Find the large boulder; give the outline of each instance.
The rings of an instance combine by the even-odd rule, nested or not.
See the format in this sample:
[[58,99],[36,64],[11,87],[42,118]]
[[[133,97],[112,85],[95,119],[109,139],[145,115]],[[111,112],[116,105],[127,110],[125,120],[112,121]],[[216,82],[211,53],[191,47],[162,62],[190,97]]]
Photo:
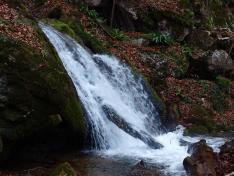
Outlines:
[[203,49],[205,50],[210,49],[214,46],[215,42],[215,40],[210,36],[210,32],[208,31],[196,29],[195,31],[194,29],[188,37],[188,43],[189,43],[194,46],[201,48],[199,49]]
[[128,134],[134,137],[139,139],[149,146],[149,147],[154,149],[158,149],[163,147],[160,143],[156,142],[149,134],[142,131],[140,131],[132,127],[132,125],[127,122],[114,111],[111,107],[105,105],[102,107],[108,119],[112,122],[117,126]]
[[221,145],[219,156],[221,163],[221,167],[225,174],[231,173],[234,172],[234,140],[227,142],[222,146]]
[[[40,34],[41,38],[41,42],[45,45],[42,51],[40,52],[22,43],[18,42],[11,38],[0,35],[0,110],[0,163],[12,156],[16,156],[13,151],[18,153],[25,145],[31,146],[31,141],[34,141],[35,145],[42,143],[41,137],[47,138],[48,145],[46,149],[53,145],[57,144],[62,145],[68,143],[69,139],[78,143],[82,143],[85,132],[85,126],[81,104],[76,93],[75,89],[60,60],[41,32]],[[77,140],[71,139],[75,136]],[[53,140],[58,139],[56,142]]]
[[174,104],[168,104],[166,107],[166,114],[161,117],[162,122],[164,126],[165,126],[168,131],[172,131],[176,130],[176,126],[177,127],[180,114],[179,115],[178,107]]
[[184,167],[187,172],[189,176],[216,176],[220,175],[221,172],[218,160],[217,154],[214,151],[213,153],[213,149],[207,145],[205,140],[202,140],[198,142],[193,144],[189,147],[188,152],[192,154],[191,155],[190,157],[186,157],[183,162]]
[[233,62],[231,58],[227,52],[223,50],[215,50],[208,58],[207,63],[208,61],[208,67],[209,71],[217,73],[221,73],[226,72],[232,70],[233,66]]

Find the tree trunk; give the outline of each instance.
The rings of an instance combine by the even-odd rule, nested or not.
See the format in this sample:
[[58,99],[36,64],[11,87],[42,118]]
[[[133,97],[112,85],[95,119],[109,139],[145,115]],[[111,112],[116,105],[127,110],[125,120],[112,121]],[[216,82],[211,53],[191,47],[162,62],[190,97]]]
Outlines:
[[113,24],[114,16],[115,10],[116,0],[113,0],[112,3],[112,9],[111,14],[110,25],[112,28]]

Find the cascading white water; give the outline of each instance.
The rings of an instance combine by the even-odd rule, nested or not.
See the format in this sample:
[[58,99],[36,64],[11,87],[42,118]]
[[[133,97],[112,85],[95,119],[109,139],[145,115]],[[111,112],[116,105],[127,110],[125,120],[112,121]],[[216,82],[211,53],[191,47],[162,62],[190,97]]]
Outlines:
[[[183,159],[188,155],[187,150],[187,146],[180,146],[180,140],[190,141],[195,142],[199,140],[198,138],[189,138],[183,137],[183,129],[181,126],[177,131],[164,134],[162,134],[163,130],[158,113],[158,108],[142,78],[133,72],[128,66],[112,56],[104,55],[93,55],[86,50],[74,40],[68,36],[57,31],[51,27],[40,23],[40,26],[56,50],[75,86],[86,111],[88,118],[95,147],[107,155],[116,155],[129,156],[137,158],[144,158],[151,162],[155,162],[167,166],[167,170],[170,174],[174,173],[177,175],[184,172],[182,165]],[[161,143],[164,148],[158,149],[154,149],[146,142],[153,141]],[[213,144],[215,148],[224,142],[222,139],[211,139],[207,142]],[[107,107],[118,116],[111,120],[104,107]],[[126,127],[121,128],[124,124]]]

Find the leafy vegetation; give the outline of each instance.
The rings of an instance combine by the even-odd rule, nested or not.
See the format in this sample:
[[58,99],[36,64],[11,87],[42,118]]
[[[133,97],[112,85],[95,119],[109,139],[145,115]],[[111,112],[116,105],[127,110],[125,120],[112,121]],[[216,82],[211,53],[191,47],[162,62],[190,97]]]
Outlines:
[[230,80],[226,78],[221,76],[217,76],[216,79],[216,83],[219,87],[220,89],[226,92],[229,90],[230,85],[231,81]]
[[220,113],[223,113],[226,108],[227,108],[227,104],[225,100],[225,96],[224,94],[218,86],[215,86],[213,90],[212,89],[212,94],[211,99],[213,106],[214,110],[215,110]]
[[185,45],[184,47],[183,45],[182,51],[185,56],[189,58],[193,57],[192,56],[192,52],[193,52],[191,48],[189,46]]
[[151,33],[146,35],[145,37],[150,40],[156,44],[160,44],[169,45],[174,41],[171,35],[167,33],[160,33],[156,32],[158,33]]
[[80,11],[88,15],[90,18],[95,20],[100,23],[104,23],[106,21],[101,17],[100,16],[96,10],[93,10],[89,9],[88,5],[84,3],[81,3],[80,6]]
[[123,41],[123,40],[127,40],[128,38],[122,31],[116,28],[115,28],[113,29],[112,29],[111,33],[112,35],[115,39]]

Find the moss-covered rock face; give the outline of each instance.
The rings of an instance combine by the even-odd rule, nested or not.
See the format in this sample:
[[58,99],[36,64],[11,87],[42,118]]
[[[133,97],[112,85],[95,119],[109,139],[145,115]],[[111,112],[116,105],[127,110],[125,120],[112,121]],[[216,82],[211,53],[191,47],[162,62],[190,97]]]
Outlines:
[[[39,32],[41,39],[40,39],[45,45],[43,50],[39,52],[23,44],[0,35],[0,88],[0,135],[2,140],[0,140],[0,161],[2,161],[8,157],[8,153],[15,149],[16,143],[23,139],[32,137],[34,134],[57,128],[58,125],[63,126],[70,130],[70,133],[78,133],[77,140],[81,141],[85,133],[85,125],[81,105],[79,101],[75,90],[71,81],[68,76],[59,59],[50,45],[45,40],[43,33]],[[54,117],[60,117],[55,119]]]
[[81,24],[80,26],[80,21],[75,20],[66,18],[64,19],[56,20],[48,19],[43,21],[47,23],[48,23],[61,32],[65,33],[71,37],[77,40],[79,43],[84,44],[84,45],[92,50],[92,52],[97,53],[108,53],[108,52],[107,48],[103,45],[103,43],[98,40],[89,33],[85,32],[82,26]]

